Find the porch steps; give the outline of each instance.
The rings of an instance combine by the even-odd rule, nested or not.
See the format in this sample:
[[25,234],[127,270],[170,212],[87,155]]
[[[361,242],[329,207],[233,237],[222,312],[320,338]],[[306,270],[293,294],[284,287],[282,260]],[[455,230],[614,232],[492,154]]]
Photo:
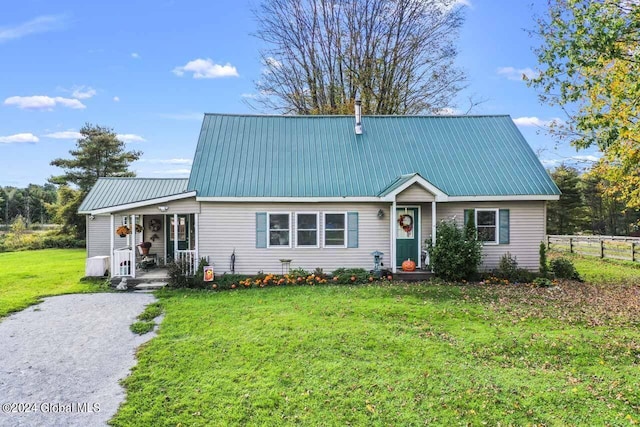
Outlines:
[[167,284],[166,282],[151,282],[149,283],[140,283],[134,286],[133,289],[137,291],[138,290],[155,290],[163,288],[168,285]]
[[435,277],[433,273],[429,271],[421,271],[415,270],[417,271],[409,272],[399,271],[395,274],[394,279],[409,282],[414,282],[427,281],[433,277]]

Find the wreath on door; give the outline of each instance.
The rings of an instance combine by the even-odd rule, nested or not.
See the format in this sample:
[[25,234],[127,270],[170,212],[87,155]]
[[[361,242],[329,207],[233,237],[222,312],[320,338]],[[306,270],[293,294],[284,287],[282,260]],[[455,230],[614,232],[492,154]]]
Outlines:
[[401,227],[406,233],[410,233],[413,228],[413,219],[411,215],[407,214],[403,214],[399,216],[398,222]]
[[160,231],[161,227],[161,225],[160,221],[156,219],[152,219],[149,224],[151,231],[156,232]]

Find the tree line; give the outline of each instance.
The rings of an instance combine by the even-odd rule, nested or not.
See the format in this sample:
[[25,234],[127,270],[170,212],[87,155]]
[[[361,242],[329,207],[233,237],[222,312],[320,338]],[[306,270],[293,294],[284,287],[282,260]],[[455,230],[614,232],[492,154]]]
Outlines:
[[562,193],[558,201],[547,202],[547,234],[572,234],[581,233],[599,235],[640,235],[640,210],[629,208],[616,195],[611,193],[611,183],[594,169],[582,173],[577,169],[571,166],[561,165],[549,173]]
[[55,185],[48,183],[43,185],[31,184],[24,188],[19,188],[11,186],[0,187],[0,221],[7,225],[14,221],[18,216],[22,217],[27,225],[36,224],[47,224],[53,222],[52,214],[47,210],[47,206],[55,203],[57,199],[57,189]]

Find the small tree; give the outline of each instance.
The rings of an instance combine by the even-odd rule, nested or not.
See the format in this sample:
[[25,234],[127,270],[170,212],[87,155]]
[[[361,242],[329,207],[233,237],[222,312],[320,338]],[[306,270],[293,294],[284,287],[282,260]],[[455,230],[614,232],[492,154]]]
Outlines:
[[479,266],[481,261],[481,255],[482,245],[474,236],[470,238],[466,238],[467,228],[464,233],[453,221],[443,221],[437,226],[436,233],[436,242],[428,241],[428,249],[430,260],[430,265],[436,275],[441,278],[448,281],[457,281],[465,279],[471,279],[477,275]]
[[548,273],[547,250],[546,246],[544,242],[540,243],[539,255],[540,261],[539,259],[540,267],[540,274],[544,277],[546,277]]

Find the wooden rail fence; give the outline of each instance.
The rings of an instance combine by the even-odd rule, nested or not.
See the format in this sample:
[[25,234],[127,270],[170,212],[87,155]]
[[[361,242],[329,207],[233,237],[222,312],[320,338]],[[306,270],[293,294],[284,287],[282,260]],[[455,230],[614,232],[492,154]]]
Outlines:
[[636,237],[620,236],[590,236],[568,235],[547,235],[546,240],[548,250],[558,250],[588,256],[640,262],[640,238]]

